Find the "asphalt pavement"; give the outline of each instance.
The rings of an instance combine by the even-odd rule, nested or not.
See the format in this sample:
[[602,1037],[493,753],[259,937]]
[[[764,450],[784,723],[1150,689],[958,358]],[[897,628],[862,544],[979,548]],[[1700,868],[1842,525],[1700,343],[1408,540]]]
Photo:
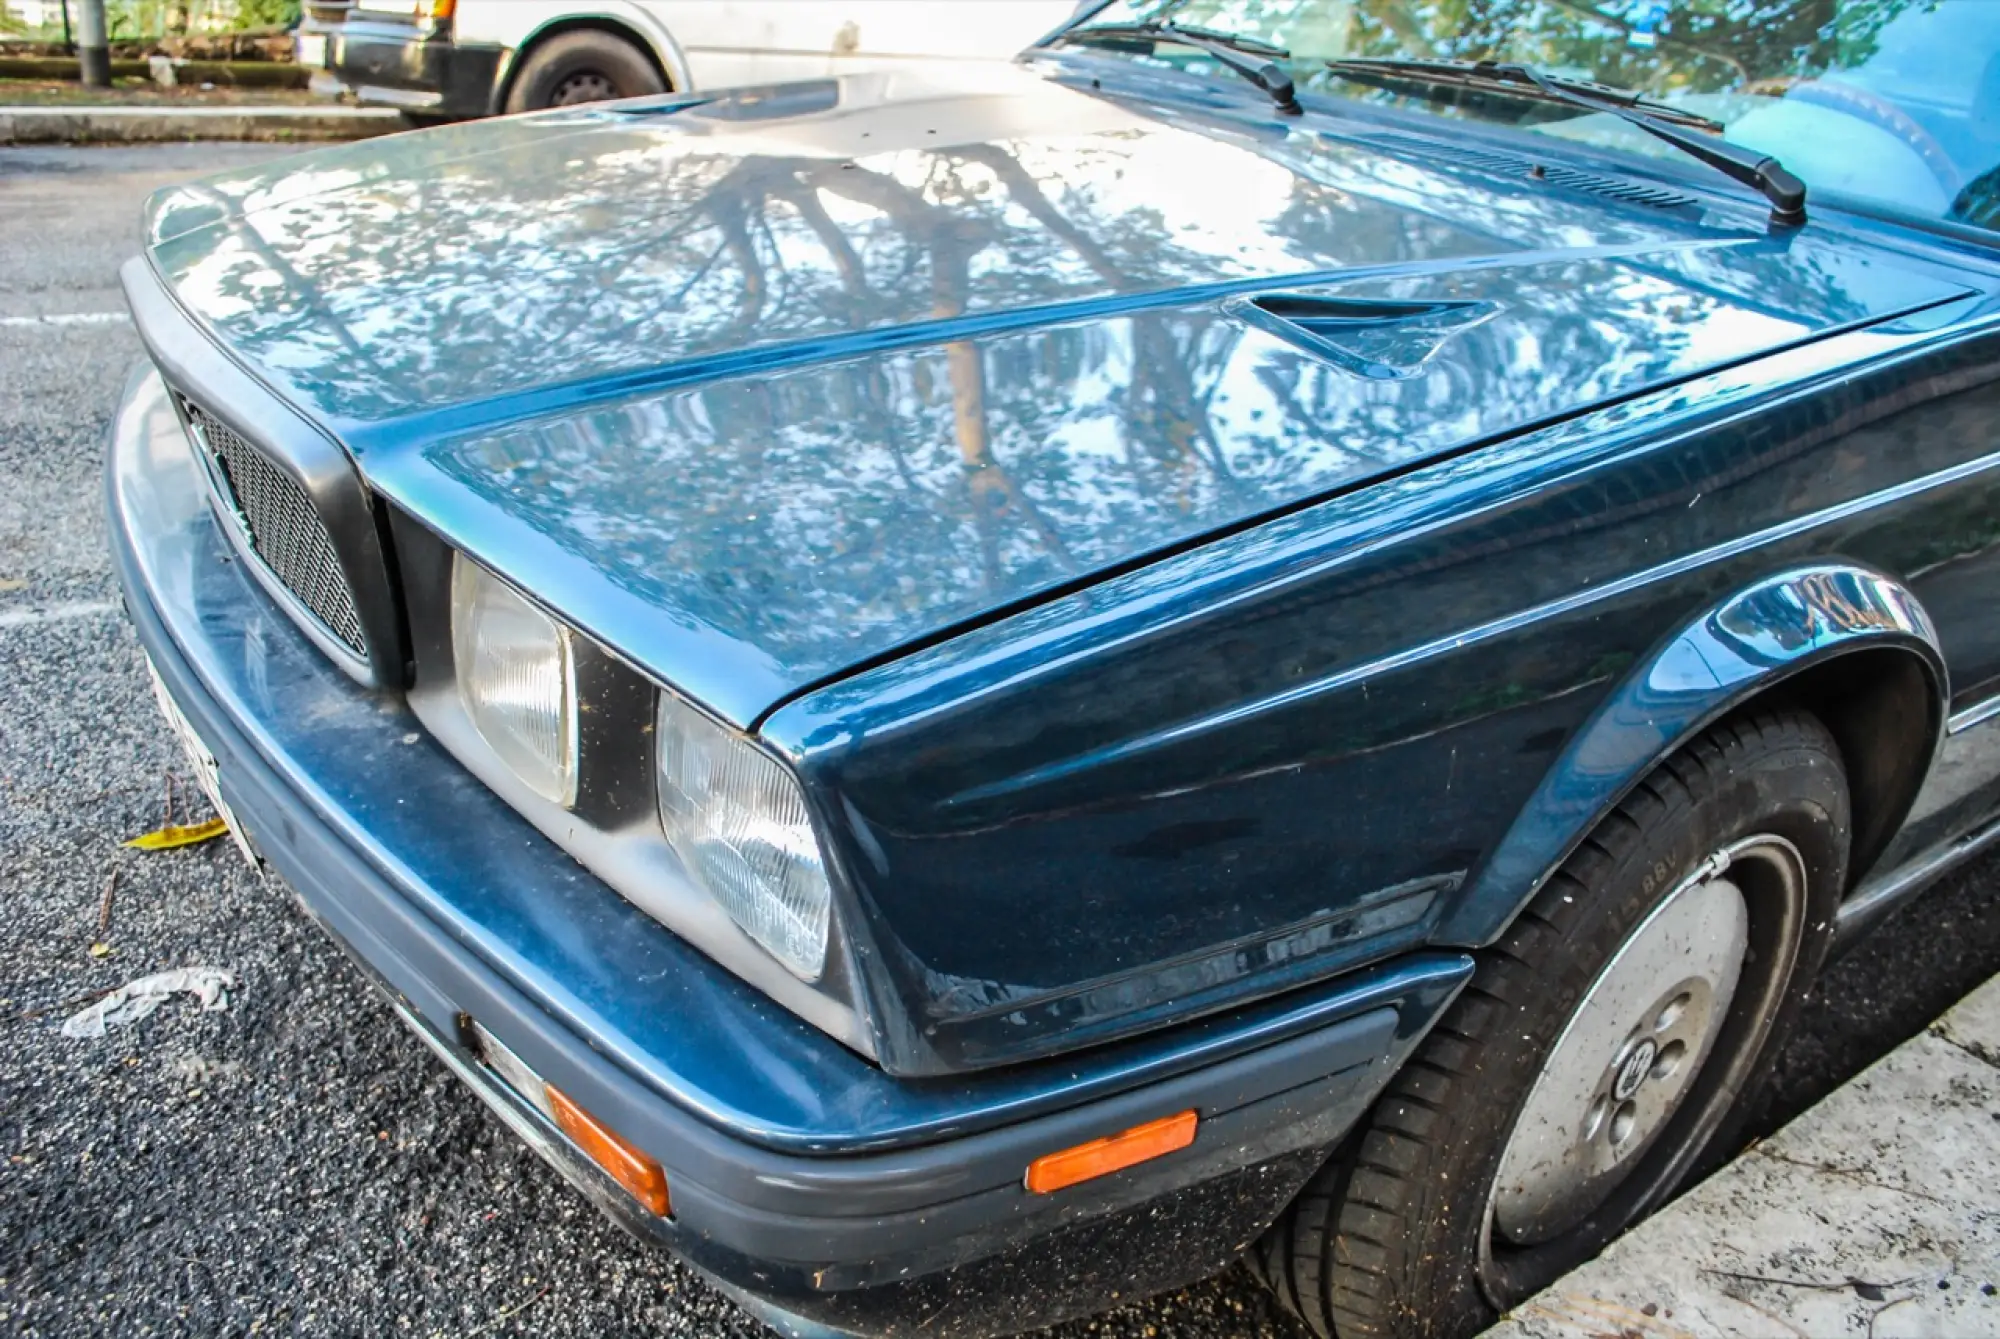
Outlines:
[[[116,289],[115,268],[138,247],[139,204],[154,187],[289,151],[274,146],[199,144],[125,148],[0,150],[0,1157],[0,1326],[17,1335],[765,1335],[685,1268],[625,1237],[525,1150],[406,1033],[276,881],[255,877],[225,841],[158,855],[122,849],[119,841],[160,825],[171,782],[182,817],[203,813],[153,705],[105,556],[98,470],[101,440],[122,379],[140,352]],[[1760,1105],[1760,1129],[1772,1129],[1912,1035],[2000,967],[1999,863],[1985,861],[1950,877],[1832,969]],[[1243,1272],[1063,1329],[1063,1335],[1172,1339],[1296,1333]],[[228,968],[239,978],[226,1010],[203,1013],[183,1002],[96,1042],[62,1037],[61,1017],[91,993],[147,973],[195,964]]]

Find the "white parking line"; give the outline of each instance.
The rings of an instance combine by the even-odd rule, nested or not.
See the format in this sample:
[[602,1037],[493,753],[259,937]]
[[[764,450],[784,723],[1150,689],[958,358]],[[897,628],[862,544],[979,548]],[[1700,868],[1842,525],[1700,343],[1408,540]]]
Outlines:
[[114,601],[80,601],[34,608],[13,610],[0,610],[0,630],[34,626],[46,623],[104,616],[116,612],[120,606]]
[[48,326],[70,326],[112,324],[129,321],[128,312],[89,312],[30,316],[0,317],[0,328],[14,328]]

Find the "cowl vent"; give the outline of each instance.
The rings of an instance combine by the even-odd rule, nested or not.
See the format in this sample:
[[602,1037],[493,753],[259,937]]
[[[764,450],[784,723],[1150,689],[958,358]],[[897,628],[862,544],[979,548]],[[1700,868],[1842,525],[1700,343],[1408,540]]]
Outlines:
[[1399,380],[1413,376],[1450,340],[1494,317],[1501,307],[1487,301],[1395,301],[1294,292],[1264,294],[1238,304],[1239,317],[1310,351],[1353,374],[1372,380]]
[[1584,192],[1627,204],[1666,210],[1698,210],[1700,201],[1679,191],[1635,180],[1547,162],[1502,150],[1448,145],[1417,137],[1392,134],[1367,135],[1365,142],[1394,152],[1450,162],[1505,177],[1543,182],[1560,188]]

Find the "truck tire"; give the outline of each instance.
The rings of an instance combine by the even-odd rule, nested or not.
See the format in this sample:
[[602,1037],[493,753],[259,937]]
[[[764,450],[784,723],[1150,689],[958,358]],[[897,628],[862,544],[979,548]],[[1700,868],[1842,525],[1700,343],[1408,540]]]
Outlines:
[[666,91],[668,86],[647,54],[629,41],[601,30],[581,29],[556,34],[536,44],[524,59],[510,87],[504,110],[513,113],[601,100],[642,96]]
[[1798,709],[1762,709],[1717,724],[1654,771],[1594,830],[1478,964],[1474,977],[1347,1142],[1252,1251],[1250,1263],[1290,1310],[1326,1339],[1453,1339],[1471,1335],[1596,1252],[1706,1163],[1730,1150],[1741,1101],[1766,1074],[1826,953],[1846,873],[1850,802],[1839,750],[1821,721]]

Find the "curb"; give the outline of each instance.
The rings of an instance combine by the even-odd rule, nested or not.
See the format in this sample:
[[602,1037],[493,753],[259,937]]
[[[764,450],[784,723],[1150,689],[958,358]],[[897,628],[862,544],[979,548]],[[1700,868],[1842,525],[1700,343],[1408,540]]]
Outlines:
[[1918,1335],[2000,1334],[2000,976],[1795,1120],[1611,1245],[1604,1253],[1513,1310],[1485,1339],[1733,1339],[1737,1336],[1800,1335],[1911,1339]]
[[0,144],[127,143],[230,140],[235,141],[330,141],[358,139],[392,132],[405,128],[399,114],[390,108],[226,106],[173,108],[76,105],[72,106],[0,106]]
[[[195,84],[204,81],[230,87],[256,87],[307,88],[313,69],[286,61],[176,60],[162,55],[146,59],[114,59],[109,62],[112,78],[153,78],[156,62],[165,60],[181,84]],[[21,57],[0,55],[0,78],[75,81],[81,78],[81,63],[75,58]]]

